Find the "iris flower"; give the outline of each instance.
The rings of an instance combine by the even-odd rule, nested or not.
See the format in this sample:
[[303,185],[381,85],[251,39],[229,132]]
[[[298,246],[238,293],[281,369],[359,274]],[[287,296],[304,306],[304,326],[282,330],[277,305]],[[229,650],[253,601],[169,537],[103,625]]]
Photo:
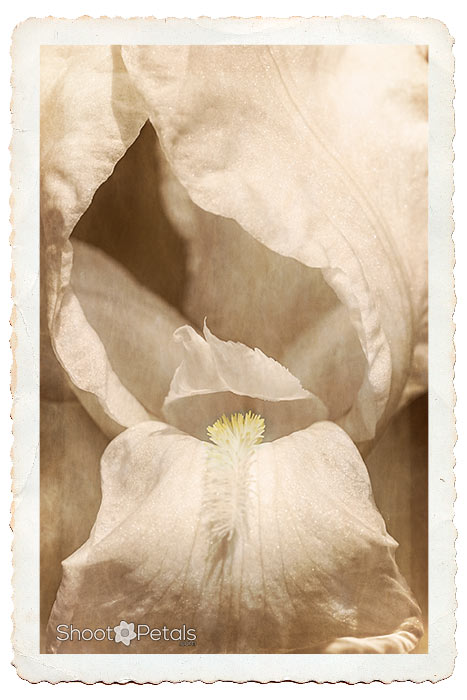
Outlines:
[[[126,652],[111,642],[59,642],[56,625],[104,629],[123,620],[152,627],[195,628],[198,645],[183,647],[183,653],[340,652],[410,652],[422,635],[421,611],[395,562],[396,547],[375,504],[364,460],[398,411],[426,389],[427,257],[427,161],[426,56],[419,46],[229,46],[43,47],[41,59],[41,274],[44,317],[42,356],[42,491],[43,585],[48,602],[58,586],[57,552],[65,557],[63,574],[48,625],[49,652]],[[179,642],[155,642],[147,636],[132,643],[130,653],[181,652]]]

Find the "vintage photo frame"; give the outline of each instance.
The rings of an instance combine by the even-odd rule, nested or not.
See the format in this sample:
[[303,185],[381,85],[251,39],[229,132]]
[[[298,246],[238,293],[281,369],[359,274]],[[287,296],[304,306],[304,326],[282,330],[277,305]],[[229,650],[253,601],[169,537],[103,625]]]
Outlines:
[[[307,681],[437,680],[450,674],[454,659],[454,485],[452,216],[453,62],[449,32],[439,21],[427,19],[319,19],[81,20],[29,20],[15,30],[13,42],[13,134],[12,145],[14,318],[14,509],[15,662],[19,675],[32,681],[292,680]],[[317,300],[312,323],[301,300]],[[262,78],[276,70],[276,95]],[[209,618],[213,599],[220,601],[216,619]]]

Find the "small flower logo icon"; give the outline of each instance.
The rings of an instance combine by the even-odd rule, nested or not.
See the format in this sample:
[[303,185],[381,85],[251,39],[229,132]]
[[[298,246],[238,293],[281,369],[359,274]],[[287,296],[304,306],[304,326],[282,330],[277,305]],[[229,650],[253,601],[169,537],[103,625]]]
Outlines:
[[121,642],[127,646],[129,646],[132,639],[136,638],[136,634],[134,630],[134,623],[127,623],[126,621],[122,620],[118,626],[114,627],[115,636],[114,640],[117,644]]

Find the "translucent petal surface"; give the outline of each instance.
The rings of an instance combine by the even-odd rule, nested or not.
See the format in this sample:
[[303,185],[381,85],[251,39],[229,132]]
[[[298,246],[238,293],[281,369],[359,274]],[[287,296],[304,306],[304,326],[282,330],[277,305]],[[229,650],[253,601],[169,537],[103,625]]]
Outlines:
[[303,388],[298,380],[284,367],[257,348],[253,349],[239,342],[222,341],[213,334],[204,323],[204,339],[189,326],[183,326],[175,332],[174,339],[183,346],[183,361],[175,373],[167,396],[164,403],[164,415],[171,424],[202,439],[206,438],[206,426],[215,421],[220,414],[251,410],[265,416],[267,428],[266,439],[271,440],[327,417],[327,409],[320,399]]
[[151,414],[161,417],[161,408],[175,370],[181,360],[181,349],[177,346],[169,348],[174,330],[184,322],[183,318],[173,307],[141,285],[120,265],[97,248],[77,240],[73,241],[74,257],[72,276],[72,287],[91,326],[96,331],[104,346],[110,363],[120,380]]

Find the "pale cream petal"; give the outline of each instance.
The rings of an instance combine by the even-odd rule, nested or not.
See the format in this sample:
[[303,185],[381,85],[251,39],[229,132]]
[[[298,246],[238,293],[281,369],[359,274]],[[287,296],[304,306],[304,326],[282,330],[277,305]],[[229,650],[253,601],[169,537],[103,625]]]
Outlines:
[[345,305],[341,303],[318,269],[307,267],[294,259],[278,255],[245,232],[235,221],[203,211],[190,200],[186,191],[175,177],[167,161],[161,156],[162,176],[160,184],[167,214],[176,229],[185,240],[188,251],[185,290],[181,304],[184,315],[197,327],[202,327],[204,316],[208,318],[211,329],[220,337],[243,342],[251,347],[258,347],[266,354],[276,359],[293,373],[305,387],[321,398],[327,404],[330,419],[339,419],[352,407],[364,378],[367,364],[360,342]]
[[70,285],[73,255],[69,237],[80,217],[88,207],[99,185],[108,178],[117,162],[137,136],[146,119],[141,101],[129,82],[118,47],[60,47],[48,46],[41,49],[42,68],[41,75],[43,89],[41,93],[41,209],[42,245],[47,294],[48,319],[52,343],[56,354],[77,389],[89,394],[88,398],[95,412],[105,415],[117,432],[126,426],[147,418],[147,412],[124,386],[111,367],[102,342],[90,326]]
[[40,391],[41,399],[58,402],[63,401],[73,400],[75,397],[66,373],[58,361],[52,347],[46,317],[46,301],[45,286],[41,286],[40,303]]
[[90,205],[73,230],[72,241],[78,239],[99,248],[123,266],[139,283],[176,308],[180,308],[185,292],[186,269],[188,264],[187,246],[182,236],[171,225],[164,211],[159,190],[161,164],[159,158],[159,149],[157,136],[151,124],[147,121],[136,139],[116,165],[110,176],[97,190]]
[[307,47],[298,55],[284,47],[151,47],[123,47],[122,56],[137,88],[144,97],[164,151],[176,175],[197,205],[212,213],[234,220],[247,232],[275,252],[321,270],[326,281],[347,309],[369,366],[355,401],[341,423],[357,441],[372,438],[378,421],[382,424],[396,409],[408,378],[421,314],[419,305],[425,294],[427,121],[425,108],[427,64],[417,47]]
[[[303,102],[305,114],[313,113],[313,118],[326,126],[336,153],[345,154],[346,161],[359,178],[361,187],[378,208],[389,227],[392,238],[401,254],[400,261],[406,270],[412,307],[414,335],[411,371],[402,396],[400,407],[427,391],[428,289],[427,260],[428,193],[427,172],[427,129],[428,95],[426,81],[428,56],[422,47],[390,47],[376,51],[371,47],[356,46],[341,56],[346,62],[345,68],[339,65],[342,48],[334,47],[323,57],[327,64],[321,74],[313,70],[314,55],[305,47],[274,47],[273,51],[290,91]],[[334,71],[335,91],[328,94],[326,101],[317,101],[315,97],[325,81],[328,71]],[[331,118],[344,103],[347,117],[341,120]]]
[[[287,590],[296,589],[295,609],[305,617],[308,595],[312,594],[315,614],[314,625],[322,630],[322,640],[326,637],[323,627],[330,625],[336,638],[344,636],[365,637],[391,634],[404,621],[421,617],[419,608],[398,570],[394,557],[397,544],[387,532],[382,518],[375,506],[367,470],[356,449],[344,432],[331,423],[318,423],[308,429],[263,446],[272,453],[267,463],[275,462],[274,477],[264,468],[262,483],[257,486],[263,512],[267,513],[275,508],[276,531],[284,543],[280,555]],[[274,551],[270,537],[268,549],[263,548],[264,578],[269,581],[274,569]],[[310,562],[314,562],[313,580],[307,588],[297,585]],[[271,534],[274,524],[266,519],[262,530]],[[344,625],[355,625],[355,632],[341,632]],[[417,642],[422,633],[422,626],[418,622]]]
[[[346,434],[333,423],[316,423],[306,430],[256,447],[249,468],[248,483],[239,517],[246,527],[229,540],[214,540],[210,529],[212,500],[205,500],[210,477],[208,445],[158,422],[147,422],[126,430],[109,445],[102,459],[102,506],[88,542],[64,562],[64,576],[49,624],[49,651],[64,653],[202,653],[323,650],[334,640],[343,645],[342,637],[357,637],[355,651],[374,642],[362,638],[394,634],[396,629],[411,631],[413,647],[421,633],[420,612],[394,561],[395,541],[387,534],[384,522],[374,504],[368,473],[356,449]],[[70,624],[81,629],[114,627],[122,621],[144,624],[152,628],[195,628],[197,636],[196,647],[180,647],[178,640],[155,643],[147,635],[124,650],[111,641],[87,642],[57,640],[56,624]],[[409,650],[410,643],[398,645],[393,637],[392,652]]]
[[428,298],[425,299],[425,310],[420,322],[419,333],[414,348],[411,367],[411,372],[401,398],[399,406],[399,410],[423,394],[428,390]]
[[[371,479],[375,501],[386,522],[388,530],[400,544],[397,554],[397,564],[410,586],[423,613],[423,619],[428,627],[428,424],[428,403],[426,395],[418,398],[396,414],[379,440],[365,459]],[[422,641],[426,650],[427,638]]]
[[402,653],[408,653],[414,650],[420,638],[423,631],[423,627],[417,618],[410,618],[402,623],[399,629],[391,634],[365,638],[360,639],[355,637],[342,638],[335,640],[323,648],[323,653],[328,653],[341,654],[345,653],[352,654],[360,653],[364,654],[373,653],[383,653],[387,654]]
[[97,333],[104,346],[110,363],[120,380],[152,415],[161,416],[162,403],[168,391],[172,377],[182,358],[181,348],[177,345],[169,349],[173,333],[184,322],[184,318],[171,306],[137,282],[126,269],[100,250],[81,241],[73,240],[74,260],[71,284],[89,323]]
[[[124,432],[111,443],[102,460],[102,484],[103,502],[89,541],[64,563],[64,576],[49,625],[49,648],[54,651],[63,651],[63,645],[57,644],[54,626],[72,621],[76,627],[87,619],[85,627],[116,626],[121,620],[151,622],[156,614],[160,625],[170,623],[157,615],[158,600],[165,597],[171,609],[170,618],[174,615],[189,626],[189,621],[178,601],[184,586],[195,596],[204,572],[198,571],[194,580],[186,579],[191,553],[198,566],[207,551],[203,541],[193,550],[195,535],[198,530],[202,483],[201,477],[203,444],[163,424],[154,421],[140,424]],[[103,641],[95,651],[118,653],[126,651],[113,643],[109,646]],[[148,615],[148,595],[154,611]],[[81,651],[94,651],[89,645]]]
[[201,439],[206,438],[206,427],[215,421],[220,415],[251,410],[262,415],[266,421],[266,439],[271,440],[320,420],[327,418],[328,411],[320,399],[302,387],[298,379],[273,358],[266,356],[259,348],[252,349],[242,343],[221,340],[211,333],[205,321],[204,326],[204,339],[192,328],[185,324],[174,333],[174,340],[183,346],[183,359],[174,376],[162,410],[169,423]]
[[[86,540],[94,522],[100,503],[100,459],[108,441],[105,436],[94,424],[74,395],[65,372],[58,362],[52,349],[44,313],[41,308],[40,359],[40,577],[40,617],[41,651],[45,652],[45,632],[48,620],[61,579],[61,562]],[[41,304],[45,298],[41,293]]]
[[41,651],[45,653],[44,636],[47,623],[61,579],[61,562],[86,541],[93,525],[100,505],[100,459],[109,441],[95,425],[79,402],[72,396],[63,402],[44,397],[40,404],[41,420],[40,449],[41,474],[40,479],[41,503],[40,508],[41,610]]

